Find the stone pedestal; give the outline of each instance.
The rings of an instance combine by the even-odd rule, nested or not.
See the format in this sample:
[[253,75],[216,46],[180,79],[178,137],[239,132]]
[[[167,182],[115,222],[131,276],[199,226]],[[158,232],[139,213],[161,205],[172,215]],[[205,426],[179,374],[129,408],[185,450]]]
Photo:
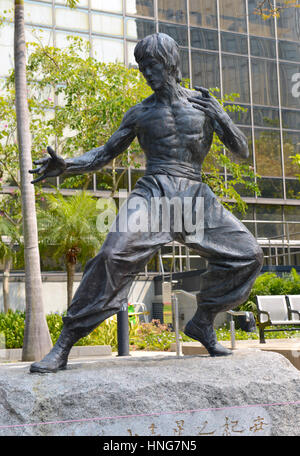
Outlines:
[[71,364],[67,370],[52,374],[30,374],[27,366],[1,365],[0,370],[0,435],[67,436],[105,436],[154,435],[185,436],[208,435],[295,436],[300,434],[300,372],[280,354],[249,349],[235,352],[233,356],[222,358],[211,358],[204,355],[178,357],[174,356],[114,358]]

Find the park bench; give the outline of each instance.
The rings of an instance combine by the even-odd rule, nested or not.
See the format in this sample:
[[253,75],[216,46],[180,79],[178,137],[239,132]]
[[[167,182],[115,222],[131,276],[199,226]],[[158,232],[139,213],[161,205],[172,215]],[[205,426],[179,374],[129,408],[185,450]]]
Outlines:
[[292,319],[299,320],[300,320],[300,295],[287,295],[286,297],[288,300],[289,308]]
[[[258,323],[260,343],[265,343],[264,333],[272,331],[291,331],[300,330],[300,296],[294,297],[282,295],[274,295],[270,296],[256,296],[256,301],[258,312]],[[274,328],[270,329],[265,328],[271,326]],[[281,327],[285,325],[285,329]]]

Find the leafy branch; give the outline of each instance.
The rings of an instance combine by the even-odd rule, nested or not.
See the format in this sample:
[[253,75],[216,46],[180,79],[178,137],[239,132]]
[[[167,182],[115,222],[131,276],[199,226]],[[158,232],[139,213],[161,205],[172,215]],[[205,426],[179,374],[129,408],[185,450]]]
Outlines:
[[257,6],[254,11],[254,14],[256,14],[262,17],[262,19],[266,20],[272,17],[274,17],[279,18],[282,11],[282,10],[293,7],[298,8],[300,7],[298,3],[298,1],[288,0],[283,1],[282,4],[275,7],[273,3],[273,0],[262,0],[258,2]]

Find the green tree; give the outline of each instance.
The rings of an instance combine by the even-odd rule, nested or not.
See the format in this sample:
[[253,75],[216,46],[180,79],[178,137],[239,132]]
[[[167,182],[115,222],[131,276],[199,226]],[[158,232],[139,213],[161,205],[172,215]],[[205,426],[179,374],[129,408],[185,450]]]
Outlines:
[[[299,166],[300,169],[300,154],[296,154],[296,155],[289,157],[292,159],[292,163]],[[300,175],[298,175],[296,176],[300,178]]]
[[[40,102],[40,106],[54,108],[54,117],[37,124],[36,136],[40,139],[37,144],[42,144],[41,139],[47,140],[47,134],[57,138],[56,149],[58,154],[69,156],[80,155],[86,151],[105,143],[120,124],[124,113],[132,106],[140,102],[150,94],[151,90],[138,70],[133,68],[128,69],[122,64],[104,64],[89,56],[89,44],[78,38],[71,38],[67,50],[45,47],[35,44],[35,51],[31,54],[28,66],[29,86],[36,89],[38,78],[40,91],[51,88],[59,102],[56,106],[53,100],[45,97]],[[243,184],[253,192],[259,192],[252,167],[247,163],[236,163],[223,153],[224,147],[215,134],[215,136],[210,155],[206,161],[204,179],[213,189],[220,198],[230,200],[234,203],[224,202],[229,208],[235,205],[242,211],[246,206],[235,187]],[[137,141],[134,141],[124,153],[113,161],[106,169],[99,172],[104,182],[107,176],[112,176],[111,184],[106,186],[114,194],[121,178],[129,164],[138,167],[143,163],[143,154]],[[87,186],[92,174],[68,177],[61,186]],[[236,111],[244,109],[234,104],[228,107],[229,102],[237,101],[238,94],[224,96],[222,102],[227,110]],[[226,183],[224,177],[219,171],[225,167],[233,178]],[[37,96],[31,96],[31,106],[38,106]],[[115,170],[117,166],[125,168],[117,178]],[[43,141],[43,147],[46,148],[47,143]],[[213,92],[219,95],[216,88]]]
[[[79,155],[95,147],[104,144],[119,126],[125,112],[132,106],[140,102],[152,92],[138,70],[116,63],[103,63],[90,56],[89,44],[80,38],[70,37],[68,49],[60,49],[52,47],[33,44],[34,50],[30,56],[27,69],[28,75],[28,82],[31,93],[30,101],[33,111],[40,113],[40,108],[47,109],[52,109],[53,117],[40,121],[40,116],[32,125],[36,139],[36,153],[40,153],[41,146],[45,149],[51,137],[50,143],[56,150],[58,154],[70,156]],[[102,188],[110,190],[114,194],[121,179],[129,164],[138,168],[141,163],[141,151],[137,141],[133,141],[128,150],[119,157],[115,159],[101,172]],[[60,187],[87,188],[92,177],[92,173],[79,176],[67,177]],[[117,175],[116,168],[123,168],[123,172]],[[47,94],[54,94],[53,98]],[[53,103],[55,96],[57,103]]]
[[97,200],[85,192],[80,191],[69,197],[63,197],[61,193],[51,194],[45,196],[47,205],[46,209],[40,210],[38,214],[39,224],[39,237],[43,247],[54,246],[54,258],[58,260],[63,256],[67,274],[67,302],[69,307],[72,301],[74,280],[76,264],[79,260],[83,266],[95,254],[100,247],[105,237],[104,233],[101,233],[97,230],[96,221],[99,210],[97,210]]
[[280,17],[280,16],[283,11],[284,10],[288,8],[299,8],[300,6],[300,5],[297,0],[282,0],[275,5],[274,4],[273,0],[258,0],[257,3],[256,10],[255,8],[254,13],[260,16],[265,20],[266,20],[272,17]]
[[27,171],[32,167],[31,152],[31,145],[30,122],[27,95],[26,66],[26,51],[24,17],[24,0],[15,0],[14,7],[14,52],[15,74],[15,103],[17,126],[17,135],[19,150],[20,185],[21,189],[22,212],[24,243],[25,277],[26,312],[26,321],[22,354],[22,360],[26,361],[37,360],[45,356],[51,348],[52,344],[43,308],[42,291],[42,285],[40,269],[40,260],[38,246],[38,239],[34,190],[30,182],[30,177]]
[[[89,45],[79,37],[70,39],[69,47],[64,50],[32,43],[33,51],[30,56],[27,68],[28,81],[29,107],[31,117],[32,151],[34,158],[40,157],[41,149],[46,149],[48,143],[55,147],[58,154],[65,156],[80,155],[86,151],[104,144],[111,135],[119,126],[125,112],[132,106],[140,102],[152,92],[137,69],[127,68],[122,64],[114,63],[104,64],[89,56]],[[241,185],[249,189],[253,193],[258,191],[252,166],[248,161],[236,163],[236,158],[223,153],[224,148],[216,134],[211,151],[205,162],[203,178],[231,210],[236,204],[241,211],[247,206],[238,192]],[[15,121],[12,113],[14,72],[8,80],[7,92],[0,100],[0,109],[8,119],[5,131],[5,147],[0,148],[0,160],[2,155],[4,163],[8,163],[6,173],[7,178],[12,183],[18,178],[15,158],[18,152],[17,146],[14,141],[14,133]],[[129,164],[137,168],[144,164],[144,157],[137,141],[134,141],[126,151],[114,160],[104,169],[97,173],[97,178],[101,183],[101,189],[110,190],[114,194]],[[61,187],[87,188],[92,177],[91,173],[62,179]],[[225,103],[225,109],[231,111],[244,111],[237,104],[238,94],[224,96],[220,103]],[[226,181],[222,172],[225,168],[232,179]],[[219,99],[217,89],[213,93]],[[116,168],[124,169],[117,174]]]
[[[239,192],[239,188],[243,187],[247,191],[254,195],[261,195],[257,181],[260,177],[254,170],[251,160],[252,160],[251,153],[248,159],[242,159],[229,153],[215,133],[209,155],[205,158],[202,174],[202,180],[209,185],[225,206],[230,210],[236,209],[241,213],[245,213],[247,206]],[[218,87],[210,90],[211,94],[216,97],[225,110],[232,113],[246,112],[246,109],[236,104],[239,94],[225,94],[222,99],[218,95],[219,91]],[[225,171],[229,177],[225,180]]]

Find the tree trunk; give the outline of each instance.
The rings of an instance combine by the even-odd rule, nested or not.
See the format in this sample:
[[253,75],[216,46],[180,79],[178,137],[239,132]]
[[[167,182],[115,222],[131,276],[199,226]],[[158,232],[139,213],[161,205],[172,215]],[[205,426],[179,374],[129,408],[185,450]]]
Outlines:
[[9,309],[9,282],[10,270],[12,266],[12,258],[8,256],[4,258],[4,263],[3,282],[3,295],[4,313],[7,313]]
[[15,62],[15,76],[17,129],[19,152],[19,159],[21,183],[21,190],[23,225],[24,245],[25,275],[26,315],[24,338],[22,356],[22,361],[32,361],[39,360],[47,354],[51,348],[52,344],[44,312],[42,298],[42,286],[38,245],[37,223],[36,216],[34,187],[30,182],[31,179],[28,170],[32,168],[31,149],[31,142],[27,93],[26,68],[26,53],[24,23],[24,0],[15,0],[14,56]]
[[71,304],[73,296],[73,286],[74,282],[75,272],[76,263],[71,262],[67,262],[66,264],[67,274],[67,307],[69,308]]

